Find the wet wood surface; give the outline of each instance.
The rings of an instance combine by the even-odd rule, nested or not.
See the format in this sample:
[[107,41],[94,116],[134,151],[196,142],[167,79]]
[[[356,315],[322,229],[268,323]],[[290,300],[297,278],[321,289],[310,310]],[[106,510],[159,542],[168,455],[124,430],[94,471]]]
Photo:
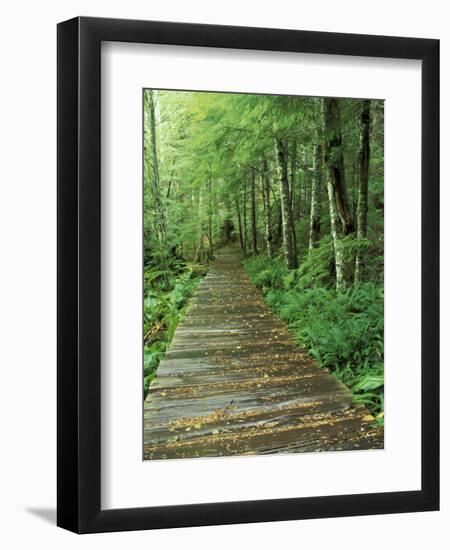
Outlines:
[[300,348],[287,327],[266,306],[259,291],[246,275],[237,256],[230,252],[219,256],[198,288],[164,358],[160,364],[144,404],[144,459],[181,458],[383,448],[383,430],[367,420],[368,411],[363,406],[353,404],[350,390],[342,383],[318,366],[305,350]]

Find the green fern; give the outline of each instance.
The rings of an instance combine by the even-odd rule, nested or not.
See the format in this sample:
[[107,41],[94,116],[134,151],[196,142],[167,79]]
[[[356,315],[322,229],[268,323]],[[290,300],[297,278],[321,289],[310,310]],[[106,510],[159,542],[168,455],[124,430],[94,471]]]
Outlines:
[[[327,263],[329,243],[325,242],[322,246],[312,253],[299,269],[282,275],[277,265],[280,260],[270,260],[264,256],[244,261],[247,273],[262,290],[267,304],[292,330],[300,345],[306,347],[319,364],[345,383],[352,391],[357,401],[365,404],[374,416],[382,414],[384,403],[384,300],[383,287],[372,283],[362,283],[338,293],[335,289],[321,286],[326,280],[326,275],[323,270]],[[321,258],[322,271],[314,267]],[[348,242],[348,250],[354,250],[354,243]],[[271,272],[271,277],[264,273]],[[270,285],[271,279],[275,284]],[[283,280],[280,284],[280,276]]]

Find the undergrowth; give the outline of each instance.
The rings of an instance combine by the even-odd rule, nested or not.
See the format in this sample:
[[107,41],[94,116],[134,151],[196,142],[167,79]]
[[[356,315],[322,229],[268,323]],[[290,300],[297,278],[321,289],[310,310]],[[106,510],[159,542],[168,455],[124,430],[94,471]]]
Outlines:
[[380,424],[384,423],[384,375],[383,358],[384,322],[384,302],[383,287],[380,283],[364,282],[339,292],[333,288],[332,257],[331,241],[325,239],[321,246],[301,262],[299,269],[287,271],[281,258],[271,259],[263,255],[244,260],[244,266],[249,276],[262,291],[269,307],[290,327],[299,343],[307,348],[314,358],[351,389],[355,401],[364,404]]
[[204,273],[204,268],[198,270],[198,266],[186,266],[171,270],[158,270],[147,268],[144,273],[144,397],[146,396],[150,383],[154,379],[158,365],[163,357],[171,341],[176,328],[183,315],[187,301],[193,294]]

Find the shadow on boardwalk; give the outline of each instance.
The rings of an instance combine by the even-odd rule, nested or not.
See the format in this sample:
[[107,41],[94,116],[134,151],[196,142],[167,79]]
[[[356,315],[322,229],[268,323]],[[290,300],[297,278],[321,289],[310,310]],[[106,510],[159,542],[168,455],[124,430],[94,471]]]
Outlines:
[[260,293],[246,275],[237,256],[228,252],[217,259],[194,295],[184,319],[177,329],[170,347],[161,363],[144,404],[144,459],[154,459],[364,449],[383,448],[383,430],[362,419],[369,413],[363,406],[353,404],[350,390],[326,371],[318,367],[306,351],[296,345],[288,329],[265,305]]

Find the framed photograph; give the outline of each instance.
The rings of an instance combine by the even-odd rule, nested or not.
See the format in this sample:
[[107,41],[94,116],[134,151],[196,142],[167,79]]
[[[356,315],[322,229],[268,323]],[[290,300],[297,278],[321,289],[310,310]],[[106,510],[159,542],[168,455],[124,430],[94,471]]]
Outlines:
[[439,40],[81,17],[58,24],[58,526],[81,533],[437,510],[439,499]]

